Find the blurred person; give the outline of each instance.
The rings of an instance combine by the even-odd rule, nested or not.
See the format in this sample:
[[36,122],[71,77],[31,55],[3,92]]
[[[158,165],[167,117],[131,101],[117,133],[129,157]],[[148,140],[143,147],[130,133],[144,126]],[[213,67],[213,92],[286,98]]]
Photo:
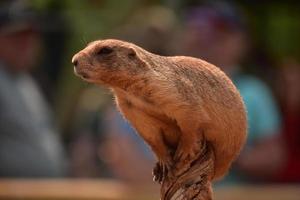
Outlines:
[[276,178],[277,181],[290,182],[300,182],[300,92],[299,88],[300,82],[300,63],[293,58],[289,58],[284,60],[278,74],[278,83],[277,83],[279,90],[281,107],[283,114],[283,126],[282,135],[284,142],[286,161],[277,175]]
[[103,90],[101,91],[99,87],[91,86],[92,87],[83,88],[77,102],[72,125],[73,129],[69,148],[71,157],[70,163],[72,176],[77,177],[94,177],[111,178],[125,181],[136,182],[151,182],[151,170],[154,163],[153,157],[141,138],[137,135],[131,126],[123,118],[119,112],[111,102],[112,97]]
[[[43,9],[38,10],[40,25],[40,39],[43,45],[43,55],[39,59],[39,67],[34,68],[31,73],[38,84],[51,107],[56,108],[59,98],[64,98],[64,95],[60,95],[58,93],[62,86],[63,80],[67,79],[65,74],[62,76],[64,62],[68,59],[67,53],[67,49],[70,44],[71,36],[71,29],[69,20],[64,13],[65,7],[65,1],[48,1],[44,5]],[[72,72],[67,75],[72,76]],[[29,1],[33,4],[35,2]]]
[[29,72],[37,59],[39,48],[39,34],[37,27],[36,17],[32,11],[27,7],[26,1],[1,1],[0,6],[0,42],[1,46],[0,51],[0,164],[0,177],[56,177],[65,175],[66,164],[63,149],[56,129],[51,118],[51,114],[43,97],[40,92],[38,87],[29,74]]
[[270,90],[267,85],[255,76],[243,72],[241,64],[249,48],[245,24],[241,16],[232,4],[218,3],[190,9],[187,13],[183,43],[182,46],[185,54],[192,56],[201,58],[218,66],[230,76],[242,95],[248,112],[248,137],[246,146],[236,162],[230,174],[226,179],[227,183],[242,180],[260,180],[264,181],[269,180],[276,174],[283,163],[284,159],[281,141],[279,135],[281,127],[281,121],[277,106]]
[[111,156],[107,161],[108,161],[115,176],[119,179],[125,181],[141,183],[148,183],[153,184],[152,180],[152,176],[151,172],[155,163],[154,155],[152,154],[151,150],[134,129],[123,117],[119,111],[115,107],[115,105],[111,105],[107,110],[104,116],[105,116],[107,121],[106,126],[108,140],[106,142],[106,152],[109,152]]

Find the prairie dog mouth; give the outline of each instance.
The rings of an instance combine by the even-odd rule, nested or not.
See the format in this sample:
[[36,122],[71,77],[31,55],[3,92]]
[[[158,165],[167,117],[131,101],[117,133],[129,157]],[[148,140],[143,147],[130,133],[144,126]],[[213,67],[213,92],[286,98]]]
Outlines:
[[88,73],[78,70],[75,66],[74,69],[74,73],[78,76],[84,79],[87,79],[91,77],[89,76]]

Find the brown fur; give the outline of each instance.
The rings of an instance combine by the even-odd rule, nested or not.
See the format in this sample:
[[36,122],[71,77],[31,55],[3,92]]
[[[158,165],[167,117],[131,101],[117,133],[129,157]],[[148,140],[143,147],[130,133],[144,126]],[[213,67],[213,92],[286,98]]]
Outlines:
[[[142,137],[152,148],[161,163],[168,165],[177,160],[188,160],[195,156],[200,147],[199,142],[204,138],[212,144],[215,155],[214,179],[222,177],[228,170],[232,162],[238,154],[245,141],[247,128],[245,108],[238,91],[229,78],[218,68],[202,60],[190,57],[179,56],[171,57],[165,57],[152,54],[133,44],[117,40],[104,40],[93,42],[73,57],[73,63],[77,60],[76,74],[82,77],[86,81],[106,86],[112,89],[119,109],[137,130]],[[109,48],[111,52],[101,53],[101,48]]]

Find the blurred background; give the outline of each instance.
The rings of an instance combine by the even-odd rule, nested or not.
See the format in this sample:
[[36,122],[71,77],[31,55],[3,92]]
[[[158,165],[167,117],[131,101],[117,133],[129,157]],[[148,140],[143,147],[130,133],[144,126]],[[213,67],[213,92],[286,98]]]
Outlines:
[[[8,186],[9,180],[50,180],[69,180],[77,183],[81,180],[91,180],[95,181],[108,180],[123,184],[144,185],[159,194],[151,175],[155,160],[149,149],[115,108],[112,96],[108,90],[86,83],[74,76],[71,57],[93,40],[112,38],[130,41],[151,52],[163,55],[186,55],[201,58],[218,66],[230,76],[243,97],[248,111],[249,129],[248,142],[226,178],[214,185],[217,194],[241,195],[236,199],[247,199],[246,193],[257,194],[257,199],[264,194],[273,199],[279,194],[275,193],[283,186],[281,194],[294,195],[283,199],[299,199],[300,184],[300,88],[300,3],[293,1],[248,1],[144,0],[60,0],[0,0],[0,7],[0,185]],[[11,193],[7,194],[8,188],[0,189],[0,194],[14,195],[16,190],[12,184],[10,188]],[[120,188],[112,186],[113,194]],[[139,199],[156,199],[150,196]],[[36,186],[30,182],[28,189]],[[266,191],[258,189],[270,186]],[[234,199],[234,195],[227,198]]]

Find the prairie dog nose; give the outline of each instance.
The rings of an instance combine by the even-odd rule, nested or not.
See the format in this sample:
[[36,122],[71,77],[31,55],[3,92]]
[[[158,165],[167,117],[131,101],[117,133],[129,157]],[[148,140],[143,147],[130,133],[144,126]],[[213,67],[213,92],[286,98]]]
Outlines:
[[79,66],[78,65],[78,59],[74,56],[72,59],[72,63],[74,66],[75,67]]

